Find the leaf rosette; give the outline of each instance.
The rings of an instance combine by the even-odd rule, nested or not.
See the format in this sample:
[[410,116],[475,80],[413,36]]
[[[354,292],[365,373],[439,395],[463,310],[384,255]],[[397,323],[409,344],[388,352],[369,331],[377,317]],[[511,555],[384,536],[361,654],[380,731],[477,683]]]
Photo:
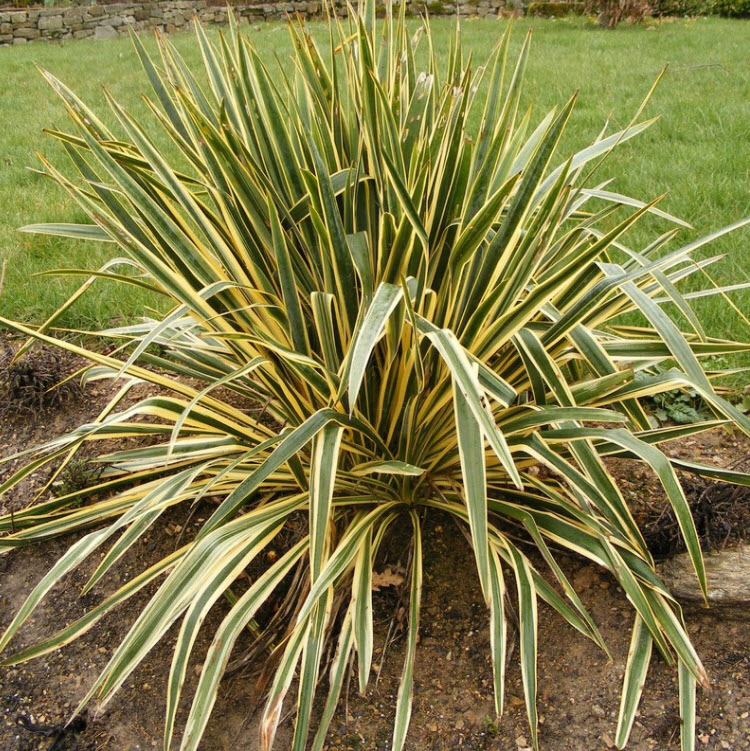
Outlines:
[[[98,439],[150,439],[99,457],[106,468],[92,487],[35,503],[0,520],[0,549],[87,529],[39,583],[0,640],[3,650],[55,584],[97,551],[106,551],[86,587],[91,589],[171,507],[215,500],[196,535],[51,638],[6,660],[6,664],[30,659],[66,645],[149,584],[159,584],[87,696],[106,704],[155,644],[180,623],[168,684],[164,749],[173,747],[189,657],[211,607],[227,598],[192,698],[179,748],[197,749],[235,643],[249,627],[258,650],[272,649],[261,748],[271,748],[287,695],[297,692],[293,750],[321,749],[346,675],[355,658],[360,689],[367,688],[373,654],[372,573],[384,540],[398,527],[411,530],[410,567],[402,581],[408,596],[408,633],[391,748],[402,750],[409,724],[423,576],[422,531],[426,513],[446,513],[468,530],[490,619],[496,711],[503,712],[507,588],[517,592],[523,684],[533,746],[538,747],[536,699],[537,603],[540,599],[606,651],[601,634],[556,560],[559,550],[575,553],[610,571],[633,605],[634,623],[616,742],[626,745],[654,646],[679,671],[684,749],[692,748],[696,685],[708,681],[676,603],[660,580],[636,522],[607,466],[608,457],[630,457],[649,466],[664,485],[704,592],[706,580],[699,542],[676,468],[747,485],[746,475],[670,458],[659,449],[663,442],[731,422],[750,435],[749,418],[717,394],[700,359],[748,351],[748,344],[708,337],[677,286],[718,259],[693,260],[698,248],[749,220],[675,249],[673,229],[638,251],[626,246],[628,230],[649,215],[683,225],[652,203],[623,196],[592,180],[599,161],[652,123],[638,120],[562,160],[557,153],[576,98],[536,122],[520,105],[529,38],[509,62],[510,31],[503,34],[486,65],[474,68],[457,31],[447,52],[434,49],[429,23],[406,24],[405,3],[376,25],[373,1],[311,32],[302,22],[290,22],[294,66],[271,68],[231,17],[228,32],[212,39],[195,24],[204,70],[195,76],[168,40],[158,36],[158,62],[133,40],[154,92],[148,126],[108,97],[118,136],[59,80],[44,74],[65,103],[75,131],[53,133],[71,160],[64,170],[44,161],[44,170],[87,211],[92,223],[27,226],[28,231],[111,243],[117,254],[88,280],[143,286],[164,299],[165,316],[95,333],[121,344],[111,355],[49,335],[61,311],[37,329],[3,320],[7,327],[88,358],[84,379],[117,379],[122,388],[96,420],[27,453],[29,464],[1,485],[4,493],[37,468],[71,460],[81,447]],[[675,389],[693,389],[711,416],[653,429],[642,402]],[[318,715],[312,708],[326,663],[328,698]],[[275,597],[279,615],[259,629],[257,613]],[[132,385],[146,383],[153,394],[123,407]],[[239,596],[231,589],[251,564],[259,573]],[[280,546],[282,531],[307,520],[292,544]],[[689,327],[682,332],[668,313],[672,308]],[[622,323],[635,312],[643,325]]]

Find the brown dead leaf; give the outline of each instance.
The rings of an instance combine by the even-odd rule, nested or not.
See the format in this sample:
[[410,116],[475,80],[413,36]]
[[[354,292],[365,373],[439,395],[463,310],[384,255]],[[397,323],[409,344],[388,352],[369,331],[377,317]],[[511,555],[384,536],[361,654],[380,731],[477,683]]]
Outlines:
[[386,567],[381,573],[375,572],[372,578],[372,591],[379,591],[382,587],[401,586],[404,581],[404,577],[400,574],[393,571],[390,567]]

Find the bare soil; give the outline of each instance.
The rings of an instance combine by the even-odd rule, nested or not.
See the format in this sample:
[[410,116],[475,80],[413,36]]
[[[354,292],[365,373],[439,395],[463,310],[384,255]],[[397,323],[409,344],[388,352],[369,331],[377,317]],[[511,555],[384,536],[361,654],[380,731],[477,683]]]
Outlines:
[[[415,681],[415,701],[407,747],[411,751],[519,751],[530,746],[517,655],[515,650],[508,663],[506,712],[499,721],[493,715],[488,621],[473,565],[473,556],[461,533],[449,520],[436,516],[428,520],[425,532],[425,587]],[[151,593],[146,590],[67,648],[19,666],[0,669],[0,751],[137,751],[160,747],[167,674],[172,657],[169,639],[158,646],[106,708],[91,705],[72,723],[65,725]],[[540,738],[543,749],[590,751],[612,748],[633,611],[609,575],[574,558],[559,558],[595,619],[612,653],[612,661],[542,604],[539,613],[539,688]],[[750,750],[750,611],[694,608],[686,611],[689,630],[711,677],[712,690],[698,692],[698,749]],[[340,751],[382,751],[390,748],[391,726],[403,657],[403,608],[398,587],[385,585],[375,595],[378,640],[375,661],[379,674],[364,698],[357,694],[356,679],[350,682],[332,724],[328,748]],[[180,533],[189,535],[200,516],[178,508],[128,555],[118,568],[120,583],[109,579],[83,597],[79,593],[97,560],[68,576],[27,624],[15,648],[30,645],[80,616],[126,579],[175,548]],[[95,417],[115,392],[111,386],[99,382],[75,398],[34,413],[6,414],[0,423],[3,456],[39,443]],[[257,719],[253,713],[257,667],[252,665],[226,679],[202,748],[207,750],[257,751]],[[667,751],[680,748],[676,673],[655,657],[628,749],[635,751]],[[11,552],[0,558],[0,627],[6,626],[29,592],[73,540],[66,538]],[[671,449],[682,456],[727,467],[750,453],[750,441],[723,431],[716,431],[675,444]],[[655,480],[636,462],[614,461],[612,467],[641,520],[653,519],[666,503]],[[3,500],[4,510],[25,505],[50,474],[48,469]],[[218,605],[207,622],[188,683],[194,683],[212,632],[226,610]],[[408,551],[396,538],[383,565],[396,572],[407,563]],[[283,751],[290,745],[289,719],[281,726],[277,747]],[[4,479],[20,462],[0,466],[0,479]],[[734,506],[750,508],[747,494]]]

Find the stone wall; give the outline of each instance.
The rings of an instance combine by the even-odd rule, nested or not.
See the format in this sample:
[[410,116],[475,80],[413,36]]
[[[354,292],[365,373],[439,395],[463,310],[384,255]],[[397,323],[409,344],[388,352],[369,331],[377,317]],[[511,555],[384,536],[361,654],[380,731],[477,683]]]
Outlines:
[[[100,40],[113,38],[132,30],[158,28],[168,33],[188,27],[196,14],[206,24],[226,24],[226,8],[221,5],[209,5],[203,0],[159,0],[154,2],[81,5],[53,8],[0,9],[0,45],[23,44],[33,41],[65,41],[75,39],[91,38]],[[314,17],[320,13],[321,5],[318,0],[291,0],[287,2],[257,2],[234,6],[235,13],[244,19],[253,23],[271,19],[282,19],[288,14],[298,14],[304,17]],[[427,9],[431,15],[452,15],[457,12],[464,16],[477,16],[496,15],[507,6],[504,0],[455,0],[449,3],[438,0],[407,0],[410,12],[418,14]],[[508,0],[507,7],[513,8],[516,0]]]

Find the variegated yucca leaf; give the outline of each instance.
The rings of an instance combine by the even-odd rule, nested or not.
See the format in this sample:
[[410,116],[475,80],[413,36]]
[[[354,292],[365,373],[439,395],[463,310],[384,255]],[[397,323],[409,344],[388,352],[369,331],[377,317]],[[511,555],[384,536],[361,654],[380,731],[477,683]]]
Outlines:
[[[376,23],[373,0],[312,30],[291,21],[292,68],[270,66],[231,18],[228,31],[213,38],[195,25],[204,71],[194,75],[168,40],[157,36],[159,59],[153,60],[137,36],[132,39],[153,91],[150,120],[137,121],[110,97],[113,130],[52,75],[44,74],[68,108],[73,133],[52,132],[70,158],[65,168],[44,161],[44,170],[89,214],[90,224],[30,225],[25,231],[112,243],[117,253],[101,270],[61,270],[87,276],[82,292],[93,283],[135,284],[163,297],[165,316],[92,334],[121,342],[112,354],[51,336],[62,309],[36,329],[2,319],[4,327],[87,358],[86,380],[116,379],[121,390],[96,420],[24,453],[29,462],[0,485],[4,493],[37,470],[64,465],[84,446],[101,439],[150,439],[98,456],[105,469],[95,486],[50,499],[42,495],[0,520],[2,550],[75,531],[87,531],[37,585],[0,640],[3,650],[57,582],[93,555],[103,555],[87,587],[101,580],[170,507],[211,502],[195,536],[59,633],[3,662],[24,661],[67,644],[147,585],[160,584],[86,697],[108,701],[154,645],[180,623],[169,676],[163,748],[198,749],[234,645],[245,631],[271,666],[260,743],[270,749],[290,691],[297,691],[293,749],[321,748],[355,655],[359,688],[367,689],[373,658],[372,572],[379,550],[396,527],[411,534],[405,661],[394,721],[393,750],[403,749],[409,724],[423,576],[423,518],[431,513],[449,514],[469,534],[490,622],[497,713],[503,708],[508,588],[517,592],[521,669],[533,745],[538,746],[536,683],[538,599],[607,651],[600,633],[557,561],[559,550],[575,553],[611,572],[635,609],[635,625],[625,675],[616,744],[626,745],[654,647],[678,670],[684,751],[693,748],[696,686],[708,682],[677,605],[659,578],[638,526],[605,460],[627,456],[649,467],[664,485],[704,592],[706,577],[697,534],[676,469],[749,485],[743,474],[671,458],[660,450],[662,442],[730,423],[750,435],[749,418],[717,394],[702,358],[749,351],[748,344],[711,338],[690,308],[690,299],[739,287],[680,294],[680,282],[718,260],[692,257],[705,243],[749,223],[747,219],[681,247],[670,230],[646,247],[628,248],[628,231],[647,216],[683,224],[651,203],[621,195],[592,178],[601,159],[651,124],[637,120],[572,155],[558,153],[576,98],[542,118],[521,108],[529,38],[511,62],[507,29],[486,64],[477,68],[462,46],[459,24],[449,50],[435,50],[428,22],[407,22],[404,3]],[[699,393],[713,417],[697,424],[653,428],[642,399],[682,387]],[[183,728],[176,723],[187,665],[210,608],[226,599]],[[150,397],[121,406],[135,384],[150,385]],[[312,710],[320,683],[329,691],[320,716]],[[244,590],[238,580],[252,562],[255,579]],[[281,552],[276,560],[260,554],[271,544]],[[274,617],[257,620],[272,599]]]

